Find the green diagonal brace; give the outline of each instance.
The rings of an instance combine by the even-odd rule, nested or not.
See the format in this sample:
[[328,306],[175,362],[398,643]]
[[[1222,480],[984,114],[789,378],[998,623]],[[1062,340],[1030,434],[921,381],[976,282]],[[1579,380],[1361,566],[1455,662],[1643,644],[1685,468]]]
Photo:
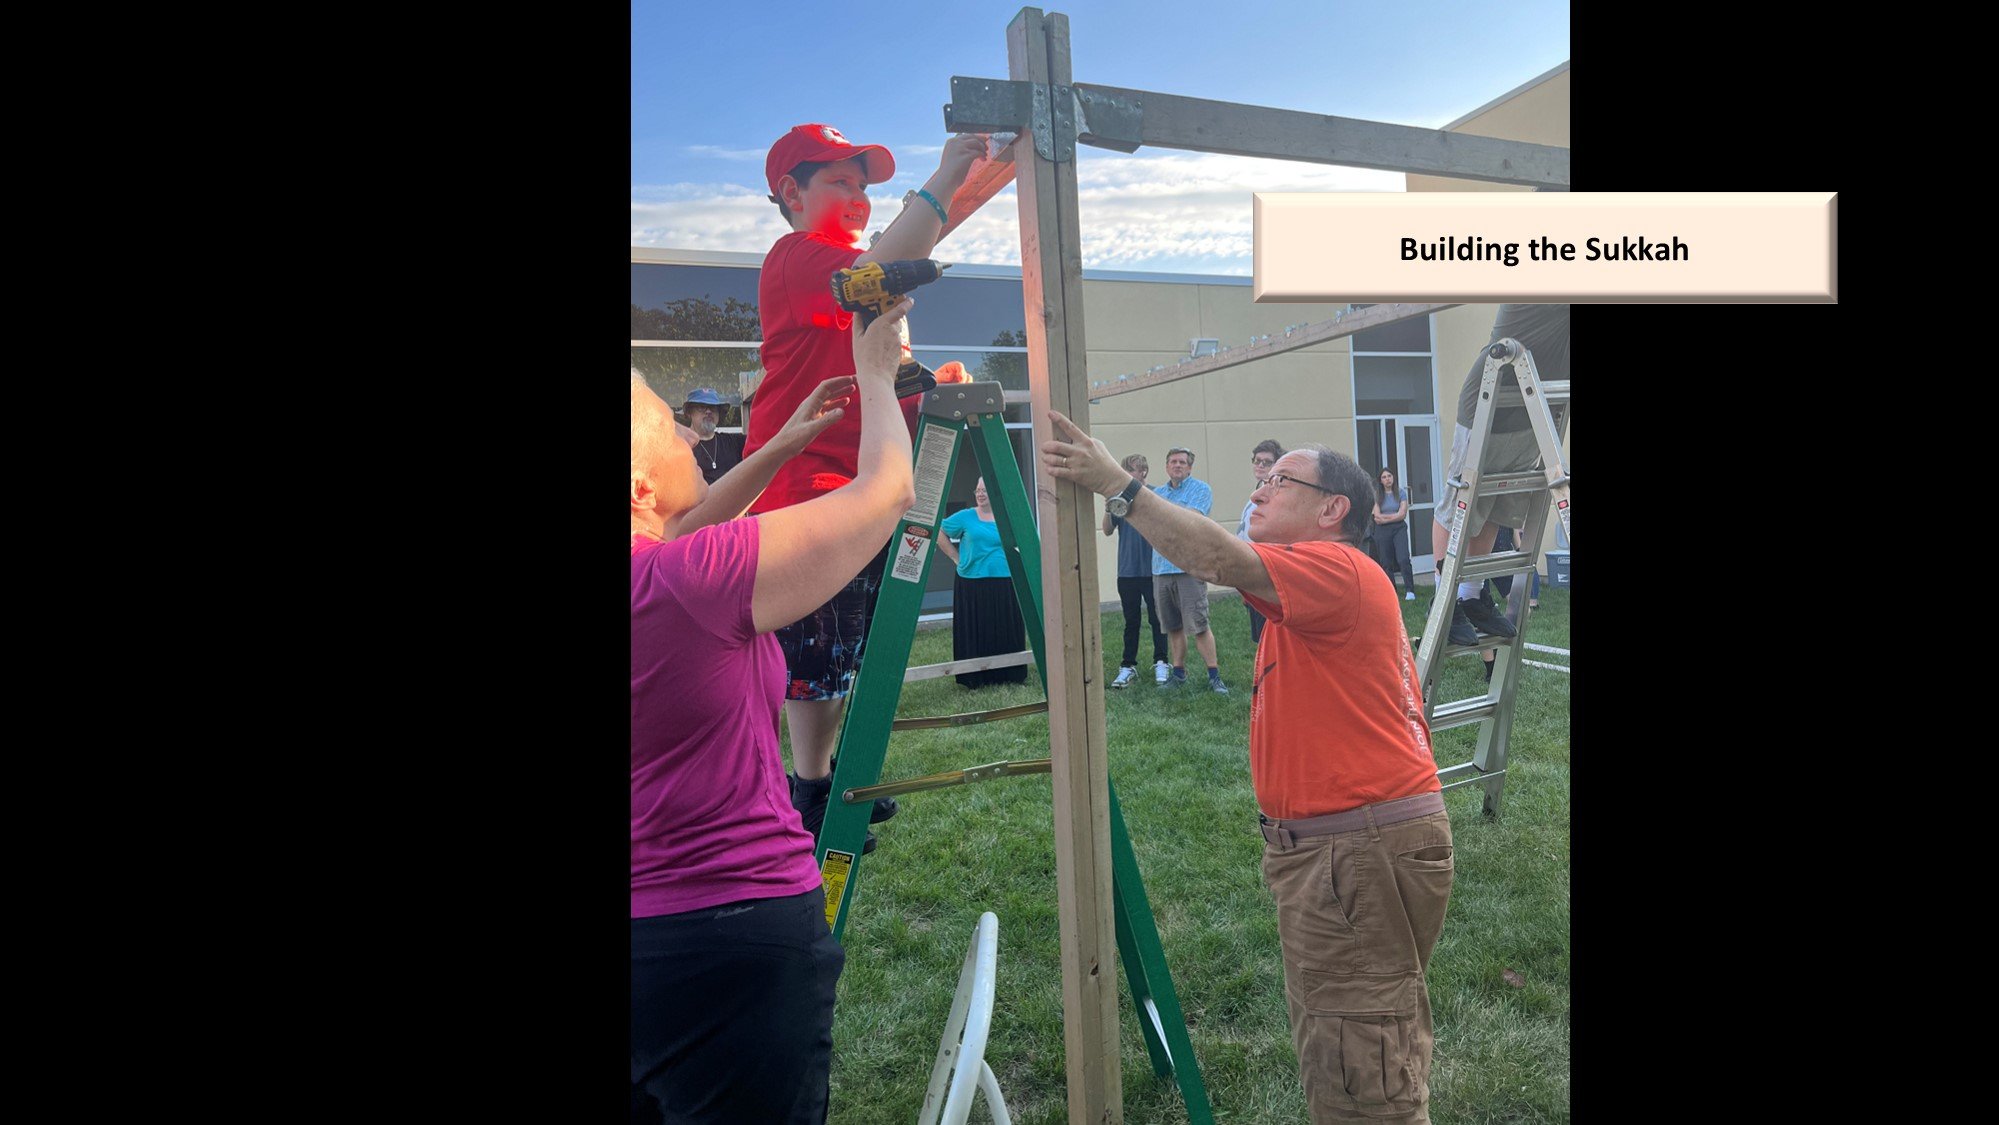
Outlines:
[[[945,501],[956,466],[959,439],[968,437],[988,490],[1024,627],[1045,691],[1047,677],[1039,544],[1034,518],[1004,424],[1004,393],[998,383],[946,384],[926,393],[916,441],[916,501],[899,524],[842,728],[833,793],[875,785],[880,778]],[[1115,936],[1154,1073],[1177,1078],[1192,1125],[1213,1125],[1213,1114],[1144,889],[1142,877],[1113,785],[1109,790]],[[839,941],[853,900],[872,801],[847,802],[830,801],[816,855],[826,884],[829,928]]]

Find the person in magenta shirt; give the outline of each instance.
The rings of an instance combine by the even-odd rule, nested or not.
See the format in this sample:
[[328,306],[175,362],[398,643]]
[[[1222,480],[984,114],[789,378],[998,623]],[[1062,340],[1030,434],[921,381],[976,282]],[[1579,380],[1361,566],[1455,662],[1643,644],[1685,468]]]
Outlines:
[[[833,1002],[844,956],[829,932],[812,840],[791,801],[778,743],[777,715],[785,690],[784,661],[773,632],[823,602],[872,556],[914,499],[911,442],[892,389],[900,351],[897,326],[913,303],[905,300],[852,341],[854,373],[818,383],[770,440],[710,487],[695,464],[686,431],[635,371],[631,388],[631,1052],[633,1121],[695,1120],[824,1123],[827,1108]],[[783,462],[851,414],[856,403],[862,424],[852,482],[808,502],[746,518],[744,512]]]

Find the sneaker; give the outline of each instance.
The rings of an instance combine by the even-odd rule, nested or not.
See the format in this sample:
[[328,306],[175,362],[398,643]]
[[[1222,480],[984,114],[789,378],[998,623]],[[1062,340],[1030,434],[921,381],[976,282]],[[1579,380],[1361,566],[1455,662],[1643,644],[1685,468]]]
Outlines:
[[1219,694],[1229,694],[1229,690],[1223,682],[1219,679],[1214,679],[1210,681],[1210,686],[1212,691]]
[[1166,661],[1155,661],[1155,682],[1162,686],[1166,684],[1169,678],[1171,669]]
[[1119,672],[1110,687],[1114,689],[1121,689],[1129,686],[1135,678],[1135,668],[1131,666],[1125,666],[1120,668]]
[[1404,600],[1409,601],[1416,601],[1417,597],[1413,589],[1405,592]]
[[1516,635],[1516,628],[1490,603],[1482,595],[1458,600],[1458,610],[1479,632],[1500,637],[1512,637]]
[[[791,787],[791,797],[794,808],[798,810],[804,827],[817,841],[821,834],[830,796],[831,773],[827,777],[813,781],[804,781],[792,774],[788,775]],[[893,816],[899,811],[893,798],[879,798],[870,814],[870,823],[878,823]],[[877,847],[877,837],[869,831],[862,850],[863,855],[871,854]]]
[[1476,631],[1463,610],[1464,603],[1460,602],[1453,612],[1448,637],[1450,643],[1456,645],[1476,645],[1478,639]]

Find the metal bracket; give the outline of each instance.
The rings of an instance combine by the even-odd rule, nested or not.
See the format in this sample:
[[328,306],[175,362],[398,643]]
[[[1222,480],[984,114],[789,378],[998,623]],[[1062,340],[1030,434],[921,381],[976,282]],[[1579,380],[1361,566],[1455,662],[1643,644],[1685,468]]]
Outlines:
[[952,101],[944,106],[945,130],[955,133],[976,132],[1030,132],[1036,151],[1044,159],[1058,163],[1073,160],[1079,114],[1073,86],[952,76]]
[[1084,143],[1127,153],[1136,151],[1142,144],[1143,103],[1140,99],[1116,97],[1078,84],[1074,89],[1077,108],[1076,138]]
[[920,414],[941,418],[958,419],[968,415],[1004,413],[1004,388],[997,380],[954,384],[943,384],[924,394]]

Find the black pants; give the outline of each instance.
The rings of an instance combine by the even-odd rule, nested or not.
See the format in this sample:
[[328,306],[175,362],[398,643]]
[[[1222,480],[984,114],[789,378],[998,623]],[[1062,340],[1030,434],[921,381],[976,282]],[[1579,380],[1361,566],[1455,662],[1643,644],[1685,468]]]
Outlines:
[[752,1122],[823,1125],[827,1117],[832,1024],[836,983],[844,964],[844,952],[826,926],[824,888],[789,897],[747,900],[683,914],[631,919],[631,1122],[732,1124]]
[[1409,530],[1406,523],[1377,525],[1374,529],[1370,553],[1394,583],[1398,567],[1403,578],[1404,589],[1412,592],[1415,588],[1415,580]]
[[1153,643],[1154,663],[1168,660],[1167,638],[1160,628],[1152,577],[1119,577],[1117,581],[1124,617],[1124,629],[1122,666],[1135,667],[1140,635],[1140,610],[1142,601],[1145,620],[1149,621]]
[[[954,583],[953,627],[955,661],[1020,652],[1029,648],[1010,577],[976,579],[957,576]],[[957,674],[955,678],[960,686],[971,688],[1004,683],[1026,683],[1029,666],[1016,666]]]

